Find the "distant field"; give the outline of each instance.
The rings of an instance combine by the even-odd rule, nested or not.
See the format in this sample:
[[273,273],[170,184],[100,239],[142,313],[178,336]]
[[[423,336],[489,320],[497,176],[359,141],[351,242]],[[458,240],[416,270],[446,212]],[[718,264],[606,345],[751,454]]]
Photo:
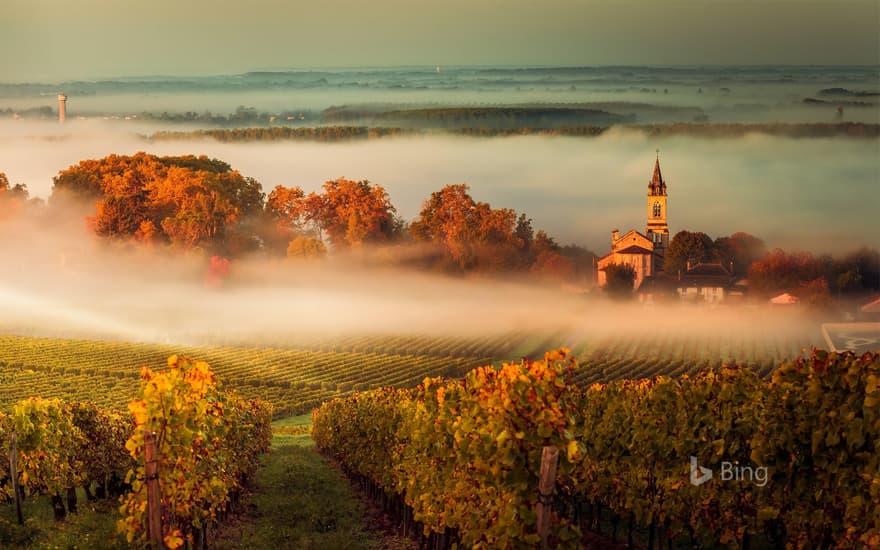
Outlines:
[[478,366],[526,357],[535,358],[554,347],[569,346],[580,361],[573,378],[580,384],[662,375],[675,376],[730,362],[751,366],[766,377],[781,360],[792,358],[820,341],[821,336],[790,330],[768,334],[757,331],[734,330],[721,334],[683,336],[673,328],[629,335],[614,334],[591,338],[513,334],[478,340],[432,337],[392,337],[370,336],[321,341],[307,340],[272,343],[270,347],[250,347],[239,345],[200,347],[0,335],[0,411],[17,401],[31,396],[58,397],[70,400],[89,400],[103,406],[122,407],[136,394],[141,367],[164,368],[168,355],[179,354],[207,361],[224,384],[250,398],[262,398],[274,403],[277,417],[306,412],[327,399],[381,386],[413,387],[429,376],[459,377]]
[[[313,350],[234,347],[193,347],[99,341],[10,336],[0,336],[0,409],[31,396],[56,397],[72,400],[89,400],[103,406],[122,407],[136,394],[141,367],[164,368],[168,355],[179,354],[207,361],[222,382],[249,398],[261,398],[272,402],[278,416],[304,412],[330,398],[380,386],[415,386],[428,376],[459,376],[476,367],[491,362],[491,357],[441,355],[439,350],[433,355],[426,353],[416,355],[394,351],[392,338],[380,349],[367,341],[355,340],[348,346]],[[468,348],[448,347],[449,352],[459,350],[466,353]]]

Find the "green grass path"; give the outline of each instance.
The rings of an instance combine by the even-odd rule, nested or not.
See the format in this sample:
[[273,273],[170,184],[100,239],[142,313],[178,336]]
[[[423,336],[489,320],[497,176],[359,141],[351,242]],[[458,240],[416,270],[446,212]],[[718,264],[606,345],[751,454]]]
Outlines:
[[309,414],[277,421],[273,425],[275,432],[270,453],[264,459],[264,465],[257,473],[254,490],[247,502],[245,511],[219,534],[218,540],[212,540],[211,548],[223,550],[240,549],[377,549],[382,547],[382,533],[368,530],[365,505],[354,493],[348,480],[330,463],[316,451],[308,431],[311,420]]

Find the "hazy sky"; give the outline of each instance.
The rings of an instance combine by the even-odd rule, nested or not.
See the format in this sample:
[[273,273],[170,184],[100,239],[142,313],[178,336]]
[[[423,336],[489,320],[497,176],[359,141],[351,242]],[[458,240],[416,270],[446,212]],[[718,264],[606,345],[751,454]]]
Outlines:
[[877,0],[797,1],[779,0],[429,0],[140,0],[0,0],[0,81],[57,81],[62,79],[161,74],[179,75],[226,74],[258,69],[334,66],[434,65],[789,64],[880,64],[880,4]]

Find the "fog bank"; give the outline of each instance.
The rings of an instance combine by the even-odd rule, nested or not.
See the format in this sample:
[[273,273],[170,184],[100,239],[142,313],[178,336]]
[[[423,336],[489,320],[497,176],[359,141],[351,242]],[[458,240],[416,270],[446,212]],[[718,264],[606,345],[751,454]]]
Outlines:
[[[669,194],[669,222],[672,233],[683,229],[704,231],[714,237],[745,230],[764,239],[770,247],[840,253],[863,245],[880,246],[880,223],[876,214],[876,191],[880,178],[880,142],[870,139],[793,139],[754,135],[735,139],[649,138],[643,134],[613,130],[597,138],[525,137],[482,139],[439,135],[326,144],[297,142],[234,144],[210,141],[146,142],[123,123],[75,121],[64,126],[10,121],[0,123],[0,167],[13,183],[27,183],[33,196],[48,197],[55,173],[83,159],[145,151],[160,155],[203,154],[229,162],[237,170],[260,181],[266,193],[277,184],[302,186],[307,192],[319,189],[323,182],[340,177],[367,179],[386,188],[400,216],[411,221],[430,194],[448,184],[466,182],[475,199],[528,213],[537,228],[544,228],[561,242],[582,244],[601,254],[608,250],[611,229],[645,229],[645,191],[658,147]],[[157,127],[137,126],[145,134]]]

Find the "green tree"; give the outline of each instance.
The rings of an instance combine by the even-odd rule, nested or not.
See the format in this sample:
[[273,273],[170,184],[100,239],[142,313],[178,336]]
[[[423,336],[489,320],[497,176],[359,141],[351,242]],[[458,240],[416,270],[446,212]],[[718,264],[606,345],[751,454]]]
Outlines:
[[684,273],[687,269],[688,260],[693,264],[700,262],[709,261],[713,258],[713,240],[703,232],[680,231],[673,237],[665,254],[664,263],[664,272],[671,274]]
[[633,295],[633,289],[636,276],[634,268],[627,264],[611,264],[605,268],[606,281],[605,290],[612,298],[622,300],[631,299]]

